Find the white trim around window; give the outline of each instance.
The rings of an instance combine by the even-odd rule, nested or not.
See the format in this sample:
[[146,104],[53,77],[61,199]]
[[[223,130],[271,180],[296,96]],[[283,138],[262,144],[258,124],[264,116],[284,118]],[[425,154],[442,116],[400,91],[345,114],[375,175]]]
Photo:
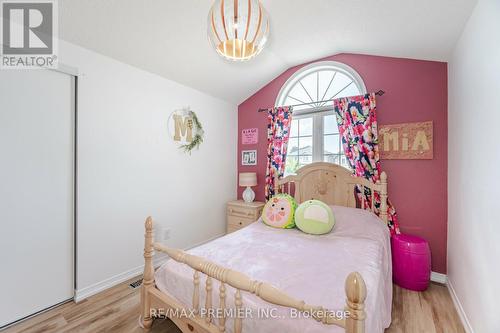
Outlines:
[[[366,87],[360,75],[352,68],[345,64],[333,61],[322,61],[305,66],[292,75],[286,82],[281,89],[276,100],[276,106],[280,106],[301,103],[307,104],[295,109],[292,116],[293,122],[291,129],[286,170],[287,174],[294,173],[296,169],[306,163],[324,161],[329,161],[348,167],[345,157],[342,150],[340,136],[336,128],[336,121],[333,110],[333,103],[323,102],[328,99],[357,95],[366,93]],[[312,119],[312,125],[310,121],[302,123],[307,124],[307,131],[305,135],[299,125],[301,119]],[[328,128],[324,128],[326,119],[328,119]],[[329,140],[328,145],[325,144],[325,140]]]

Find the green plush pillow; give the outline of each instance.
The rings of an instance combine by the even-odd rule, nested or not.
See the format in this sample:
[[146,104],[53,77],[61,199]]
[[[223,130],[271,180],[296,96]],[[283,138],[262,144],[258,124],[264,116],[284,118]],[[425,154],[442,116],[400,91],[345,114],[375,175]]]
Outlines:
[[319,235],[329,233],[333,228],[335,224],[335,220],[331,208],[324,203],[318,200],[308,200],[299,205],[295,212],[295,222],[298,228],[305,233]]
[[295,227],[294,216],[295,210],[297,206],[295,199],[291,196],[287,194],[277,194],[268,201],[264,207],[262,214],[262,219],[264,223],[272,227],[281,228],[286,228],[286,229]]

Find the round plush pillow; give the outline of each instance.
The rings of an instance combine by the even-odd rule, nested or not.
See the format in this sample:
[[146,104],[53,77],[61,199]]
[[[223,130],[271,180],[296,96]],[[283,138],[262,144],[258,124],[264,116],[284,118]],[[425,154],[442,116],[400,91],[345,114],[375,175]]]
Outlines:
[[262,219],[264,223],[272,227],[279,228],[286,228],[286,229],[295,227],[294,216],[295,210],[297,206],[295,199],[291,196],[287,194],[277,194],[268,201],[264,207],[262,214]]
[[330,207],[324,203],[318,200],[308,200],[299,205],[295,213],[295,222],[298,228],[305,233],[319,235],[329,233],[333,228],[335,224],[333,213]]

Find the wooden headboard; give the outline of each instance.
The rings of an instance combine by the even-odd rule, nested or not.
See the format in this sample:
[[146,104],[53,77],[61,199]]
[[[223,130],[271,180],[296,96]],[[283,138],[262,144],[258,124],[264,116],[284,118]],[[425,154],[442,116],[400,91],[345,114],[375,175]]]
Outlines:
[[[388,223],[387,208],[387,176],[385,172],[381,173],[380,181],[375,184],[363,178],[353,176],[350,170],[336,164],[321,162],[317,162],[305,166],[299,169],[295,175],[288,176],[276,182],[279,193],[287,193],[295,197],[298,204],[311,199],[315,199],[320,200],[330,205],[336,205],[357,208],[354,192],[355,186],[360,185],[371,189],[373,203],[374,191],[379,192],[381,200],[380,212],[379,216],[386,224]],[[360,207],[365,207],[364,199]],[[373,204],[369,209],[374,210]]]

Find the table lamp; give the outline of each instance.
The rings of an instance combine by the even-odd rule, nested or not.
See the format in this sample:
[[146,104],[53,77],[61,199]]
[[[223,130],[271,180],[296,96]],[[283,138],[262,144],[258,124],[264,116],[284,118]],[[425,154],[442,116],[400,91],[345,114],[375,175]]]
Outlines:
[[244,201],[248,203],[249,203],[253,202],[255,198],[255,194],[251,187],[257,185],[257,176],[255,172],[248,172],[246,173],[240,173],[239,176],[239,186],[244,187],[246,187],[242,195]]

